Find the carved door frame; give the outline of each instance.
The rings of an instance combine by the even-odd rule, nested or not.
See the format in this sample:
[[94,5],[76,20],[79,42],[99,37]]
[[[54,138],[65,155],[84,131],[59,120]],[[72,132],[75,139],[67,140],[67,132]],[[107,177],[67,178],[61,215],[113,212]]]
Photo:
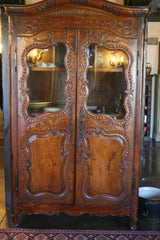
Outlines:
[[[76,77],[75,52],[76,30],[57,30],[51,31],[47,30],[40,33],[34,37],[17,37],[17,57],[18,61],[17,66],[17,83],[12,83],[17,85],[17,91],[15,94],[16,102],[18,110],[18,122],[16,131],[18,151],[17,152],[17,161],[15,158],[16,166],[18,199],[19,203],[26,203],[30,200],[30,203],[73,203],[74,199],[74,190],[75,146],[75,96],[76,88],[75,90]],[[65,65],[67,74],[67,78],[65,80],[65,89],[66,105],[63,110],[57,113],[46,113],[38,114],[34,117],[30,116],[27,111],[29,103],[29,99],[27,85],[27,81],[29,74],[29,69],[27,63],[27,55],[29,51],[35,48],[42,49],[48,48],[58,43],[64,43],[67,49],[65,60]],[[31,170],[33,158],[31,154],[33,144],[38,144],[40,152],[40,147],[46,138],[50,143],[59,141],[59,149],[61,162],[60,169],[60,179],[61,189],[57,192],[55,192],[42,190],[38,192],[33,192],[31,189]],[[51,158],[54,158],[54,152],[51,153]],[[41,179],[37,179],[37,181],[43,181],[43,175]],[[46,145],[46,152],[50,151]]]
[[[134,191],[134,169],[133,165],[134,159],[134,129],[135,125],[136,91],[136,83],[137,77],[136,73],[137,63],[137,57],[135,53],[137,52],[137,39],[124,39],[118,36],[114,33],[107,30],[100,31],[96,30],[91,31],[89,30],[79,30],[78,54],[78,58],[81,63],[78,73],[78,105],[77,109],[78,115],[77,125],[78,123],[77,142],[77,151],[76,164],[77,168],[76,175],[77,176],[76,183],[76,203],[81,205],[106,206],[116,205],[128,207],[131,203],[131,196]],[[125,73],[127,84],[125,103],[124,101],[126,113],[124,119],[116,119],[110,115],[104,114],[97,115],[92,113],[87,110],[88,89],[87,84],[87,48],[93,43],[110,50],[120,50],[127,54],[128,60],[128,66]],[[123,150],[119,164],[120,168],[119,171],[122,171],[121,180],[121,192],[118,196],[105,193],[100,193],[96,195],[89,193],[90,177],[89,177],[93,172],[93,168],[89,170],[90,152],[91,143],[90,138],[99,138],[100,141],[116,141],[121,143]],[[134,52],[134,58],[132,52]]]

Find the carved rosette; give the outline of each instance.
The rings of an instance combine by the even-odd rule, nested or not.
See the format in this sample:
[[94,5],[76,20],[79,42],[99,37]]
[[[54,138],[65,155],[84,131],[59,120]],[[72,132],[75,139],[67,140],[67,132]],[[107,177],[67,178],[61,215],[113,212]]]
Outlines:
[[[19,83],[20,85],[19,103],[21,107],[21,111],[25,122],[27,127],[26,132],[22,139],[20,149],[19,160],[19,168],[24,170],[24,182],[21,191],[25,193],[26,199],[35,199],[44,198],[48,197],[57,200],[66,198],[70,190],[70,181],[69,176],[70,164],[72,164],[73,158],[68,156],[72,156],[74,151],[73,147],[72,124],[72,119],[73,115],[72,110],[73,101],[72,97],[74,96],[73,77],[75,76],[74,67],[74,55],[72,42],[68,38],[69,34],[67,30],[62,32],[46,32],[46,38],[36,37],[33,42],[26,46],[21,56],[21,60],[23,69],[23,73]],[[67,73],[67,78],[65,81],[66,84],[65,89],[66,104],[65,109],[58,113],[48,113],[36,114],[36,117],[32,117],[28,114],[27,110],[29,103],[29,99],[27,86],[27,82],[29,74],[29,71],[27,63],[27,55],[29,51],[35,48],[44,49],[48,48],[54,45],[59,42],[64,43],[67,49],[67,53],[65,57],[66,64],[65,65]],[[30,147],[32,143],[37,139],[49,138],[51,136],[56,136],[60,134],[62,135],[61,148],[61,157],[63,160],[61,171],[61,181],[62,187],[61,192],[55,194],[51,192],[32,193],[29,191],[30,187],[31,177],[30,173],[31,163],[32,158],[31,153]],[[63,183],[65,178],[65,184]]]
[[[80,36],[81,39],[79,51],[81,56],[79,57],[83,59],[83,63],[81,64],[79,72],[80,72],[79,79],[81,82],[80,96],[81,102],[80,114],[79,127],[80,125],[79,133],[81,141],[79,145],[80,147],[80,159],[81,169],[83,177],[81,188],[81,196],[87,201],[93,202],[98,200],[103,201],[107,200],[116,201],[122,201],[127,195],[128,191],[126,181],[128,174],[127,169],[130,162],[130,142],[128,137],[126,133],[127,125],[132,115],[132,102],[134,98],[134,86],[133,81],[131,75],[131,70],[133,62],[133,57],[131,52],[126,46],[121,43],[121,39],[108,32],[87,31],[83,30]],[[127,84],[126,97],[125,104],[124,102],[126,113],[124,119],[117,119],[110,115],[104,114],[99,116],[88,111],[86,105],[87,105],[88,91],[88,82],[86,78],[87,74],[86,74],[88,67],[88,58],[86,49],[93,43],[110,50],[121,50],[125,52],[128,57],[129,63],[125,73]],[[104,139],[111,139],[117,138],[123,150],[121,154],[120,165],[121,178],[120,181],[120,195],[116,196],[108,194],[96,195],[93,196],[88,193],[88,188],[86,182],[88,181],[89,171],[90,150],[89,137],[90,135],[97,136]]]

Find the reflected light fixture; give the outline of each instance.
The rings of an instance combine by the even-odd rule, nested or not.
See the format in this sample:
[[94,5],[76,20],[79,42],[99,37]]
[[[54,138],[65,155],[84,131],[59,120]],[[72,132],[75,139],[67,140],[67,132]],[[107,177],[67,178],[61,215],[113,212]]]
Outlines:
[[113,67],[117,66],[116,65],[116,57],[115,53],[111,53],[109,61],[109,64]]
[[122,56],[121,55],[119,64],[121,67],[124,66],[124,57]]
[[123,55],[120,59],[120,64],[123,64],[124,63],[124,59]]
[[43,51],[39,49],[34,49],[30,51],[27,56],[27,62],[30,63],[34,64],[42,58]]

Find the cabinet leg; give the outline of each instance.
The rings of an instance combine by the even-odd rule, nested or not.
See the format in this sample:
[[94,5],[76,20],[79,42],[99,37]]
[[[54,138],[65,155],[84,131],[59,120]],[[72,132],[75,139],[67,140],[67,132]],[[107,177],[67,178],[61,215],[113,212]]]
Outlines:
[[131,230],[136,230],[137,228],[137,217],[133,216],[131,216],[131,225],[130,226]]
[[17,226],[18,228],[18,221],[19,215],[18,214],[14,214],[13,216],[12,214],[12,227],[16,228]]
[[131,222],[131,228],[130,226],[131,230],[136,230],[137,229],[137,225],[136,224],[132,224]]
[[17,215],[13,215],[11,211],[11,210],[12,209],[7,207],[6,209],[7,223],[8,228],[13,228],[18,227],[18,213]]

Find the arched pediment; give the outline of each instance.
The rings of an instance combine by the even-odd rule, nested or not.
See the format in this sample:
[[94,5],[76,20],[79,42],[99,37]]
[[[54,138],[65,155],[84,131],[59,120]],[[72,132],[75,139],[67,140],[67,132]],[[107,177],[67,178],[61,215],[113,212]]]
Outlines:
[[[7,5],[6,4],[5,9],[8,15],[34,15],[45,14],[47,10],[48,11],[52,12],[51,13],[56,10],[58,15],[58,11],[57,8],[62,7],[68,9],[68,13],[70,8],[70,10],[73,9],[78,11],[78,8],[83,6],[97,10],[103,11],[100,13],[103,14],[113,14],[119,16],[131,16],[138,17],[143,16],[143,17],[148,15],[149,9],[147,8],[142,8],[128,7],[110,2],[105,0],[98,1],[96,0],[46,0],[46,1],[24,6],[19,6]],[[90,11],[90,13],[95,14],[94,10]],[[84,12],[81,13],[84,14]]]

